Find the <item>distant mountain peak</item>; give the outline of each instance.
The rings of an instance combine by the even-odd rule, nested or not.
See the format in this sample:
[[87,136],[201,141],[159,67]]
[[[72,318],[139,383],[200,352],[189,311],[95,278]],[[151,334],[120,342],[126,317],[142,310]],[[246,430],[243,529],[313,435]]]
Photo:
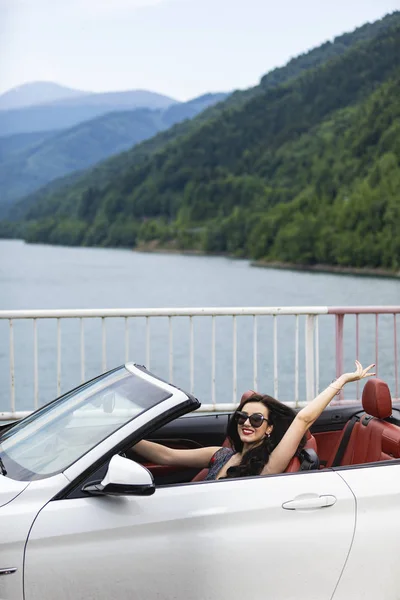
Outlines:
[[42,80],[40,81],[36,81],[26,82],[16,86],[10,89],[6,93],[15,91],[28,90],[33,88],[38,89],[40,88],[44,90],[58,91],[64,94],[65,93],[73,92],[74,93],[91,93],[86,91],[77,90],[68,86],[63,85],[56,82]]
[[69,99],[91,94],[91,92],[73,89],[54,82],[44,81],[38,81],[36,82],[29,82],[21,84],[11,89],[0,95],[0,110],[5,110],[22,108],[62,100]]

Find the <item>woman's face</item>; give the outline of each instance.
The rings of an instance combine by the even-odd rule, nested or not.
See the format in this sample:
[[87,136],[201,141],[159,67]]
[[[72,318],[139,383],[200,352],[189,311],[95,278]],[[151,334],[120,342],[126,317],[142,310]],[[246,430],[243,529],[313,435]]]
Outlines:
[[[261,440],[272,431],[272,426],[268,423],[269,412],[267,407],[262,402],[248,402],[238,411],[239,415],[238,424],[238,433],[242,442],[248,444],[252,444],[263,441]],[[247,417],[243,424],[242,422],[246,415]],[[261,425],[257,427],[257,425],[261,420]],[[254,415],[252,419],[250,418]]]

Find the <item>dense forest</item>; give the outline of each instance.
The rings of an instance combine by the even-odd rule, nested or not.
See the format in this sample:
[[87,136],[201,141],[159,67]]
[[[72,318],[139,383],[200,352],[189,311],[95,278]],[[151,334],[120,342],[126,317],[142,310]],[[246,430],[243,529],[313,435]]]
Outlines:
[[397,58],[400,54],[400,13],[394,13],[388,26],[376,26],[375,35],[359,34],[354,44],[349,33],[332,53],[333,44],[321,46],[318,60],[314,51],[297,59],[303,61],[296,71],[294,60],[282,71],[276,70],[262,79],[259,86],[235,100],[236,95],[187,124],[173,129],[104,164],[69,185],[50,190],[26,201],[15,214],[23,217],[20,223],[0,224],[0,233],[13,235],[19,226],[26,240],[61,244],[133,247],[154,241],[163,246],[212,252],[226,252],[239,256],[309,265],[319,264],[400,269],[400,69]]

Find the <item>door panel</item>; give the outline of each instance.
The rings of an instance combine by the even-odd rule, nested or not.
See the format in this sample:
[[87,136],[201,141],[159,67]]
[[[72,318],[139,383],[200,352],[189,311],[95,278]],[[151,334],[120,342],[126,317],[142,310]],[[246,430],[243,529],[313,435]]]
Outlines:
[[400,499],[400,463],[387,465],[375,465],[343,469],[337,471],[351,488],[357,499],[357,521],[355,535],[348,561],[334,598],[336,600],[398,600],[400,587],[399,553],[400,527],[399,515]]
[[[267,597],[276,600],[330,600],[346,560],[354,531],[355,519],[355,498],[341,477],[332,471],[324,471],[160,487],[151,497],[90,497],[53,501],[44,508],[35,522],[27,544],[25,579],[26,600],[108,599],[185,600],[233,600],[245,598],[263,600]],[[285,510],[281,505],[296,499],[295,510]]]

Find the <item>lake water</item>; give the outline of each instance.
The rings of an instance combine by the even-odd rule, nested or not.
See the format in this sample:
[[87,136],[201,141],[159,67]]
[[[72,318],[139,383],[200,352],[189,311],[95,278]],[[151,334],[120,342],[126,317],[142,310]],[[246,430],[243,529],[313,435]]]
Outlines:
[[[28,245],[20,241],[0,240],[0,309],[101,308],[235,306],[400,305],[400,280],[343,275],[297,272],[252,267],[248,261],[217,257],[143,253],[122,250],[54,247],[41,245]],[[33,328],[31,322],[15,321],[15,382],[17,409],[24,410],[33,407]],[[40,404],[56,396],[56,325],[53,320],[38,323],[39,359],[39,388]],[[203,402],[211,402],[211,318],[194,319],[195,341],[194,392]],[[232,319],[223,318],[217,323],[216,376],[217,401],[232,402]],[[293,399],[294,379],[294,317],[279,317],[278,324],[279,397],[285,400]],[[62,324],[62,392],[80,383],[80,352],[79,321],[73,320]],[[258,388],[265,393],[273,393],[272,318],[263,316],[259,321]],[[253,326],[252,317],[238,319],[238,393],[253,386],[252,338]],[[189,390],[189,321],[183,318],[174,327],[174,383]],[[330,382],[335,375],[334,318],[322,316],[319,324],[320,368],[321,387]],[[151,325],[151,370],[168,380],[168,319],[161,319]],[[394,385],[393,341],[393,317],[382,316],[379,325],[379,375]],[[10,410],[9,329],[7,321],[0,321],[0,410]],[[87,379],[101,372],[102,359],[100,319],[87,323],[85,350]],[[124,322],[119,319],[107,324],[107,369],[124,362]],[[367,363],[375,361],[374,317],[360,317],[360,359]],[[145,364],[145,319],[130,320],[130,360]],[[352,371],[355,354],[354,317],[346,317],[345,367]],[[304,389],[304,353],[300,352],[300,394]],[[304,320],[300,324],[300,343],[304,340]]]

